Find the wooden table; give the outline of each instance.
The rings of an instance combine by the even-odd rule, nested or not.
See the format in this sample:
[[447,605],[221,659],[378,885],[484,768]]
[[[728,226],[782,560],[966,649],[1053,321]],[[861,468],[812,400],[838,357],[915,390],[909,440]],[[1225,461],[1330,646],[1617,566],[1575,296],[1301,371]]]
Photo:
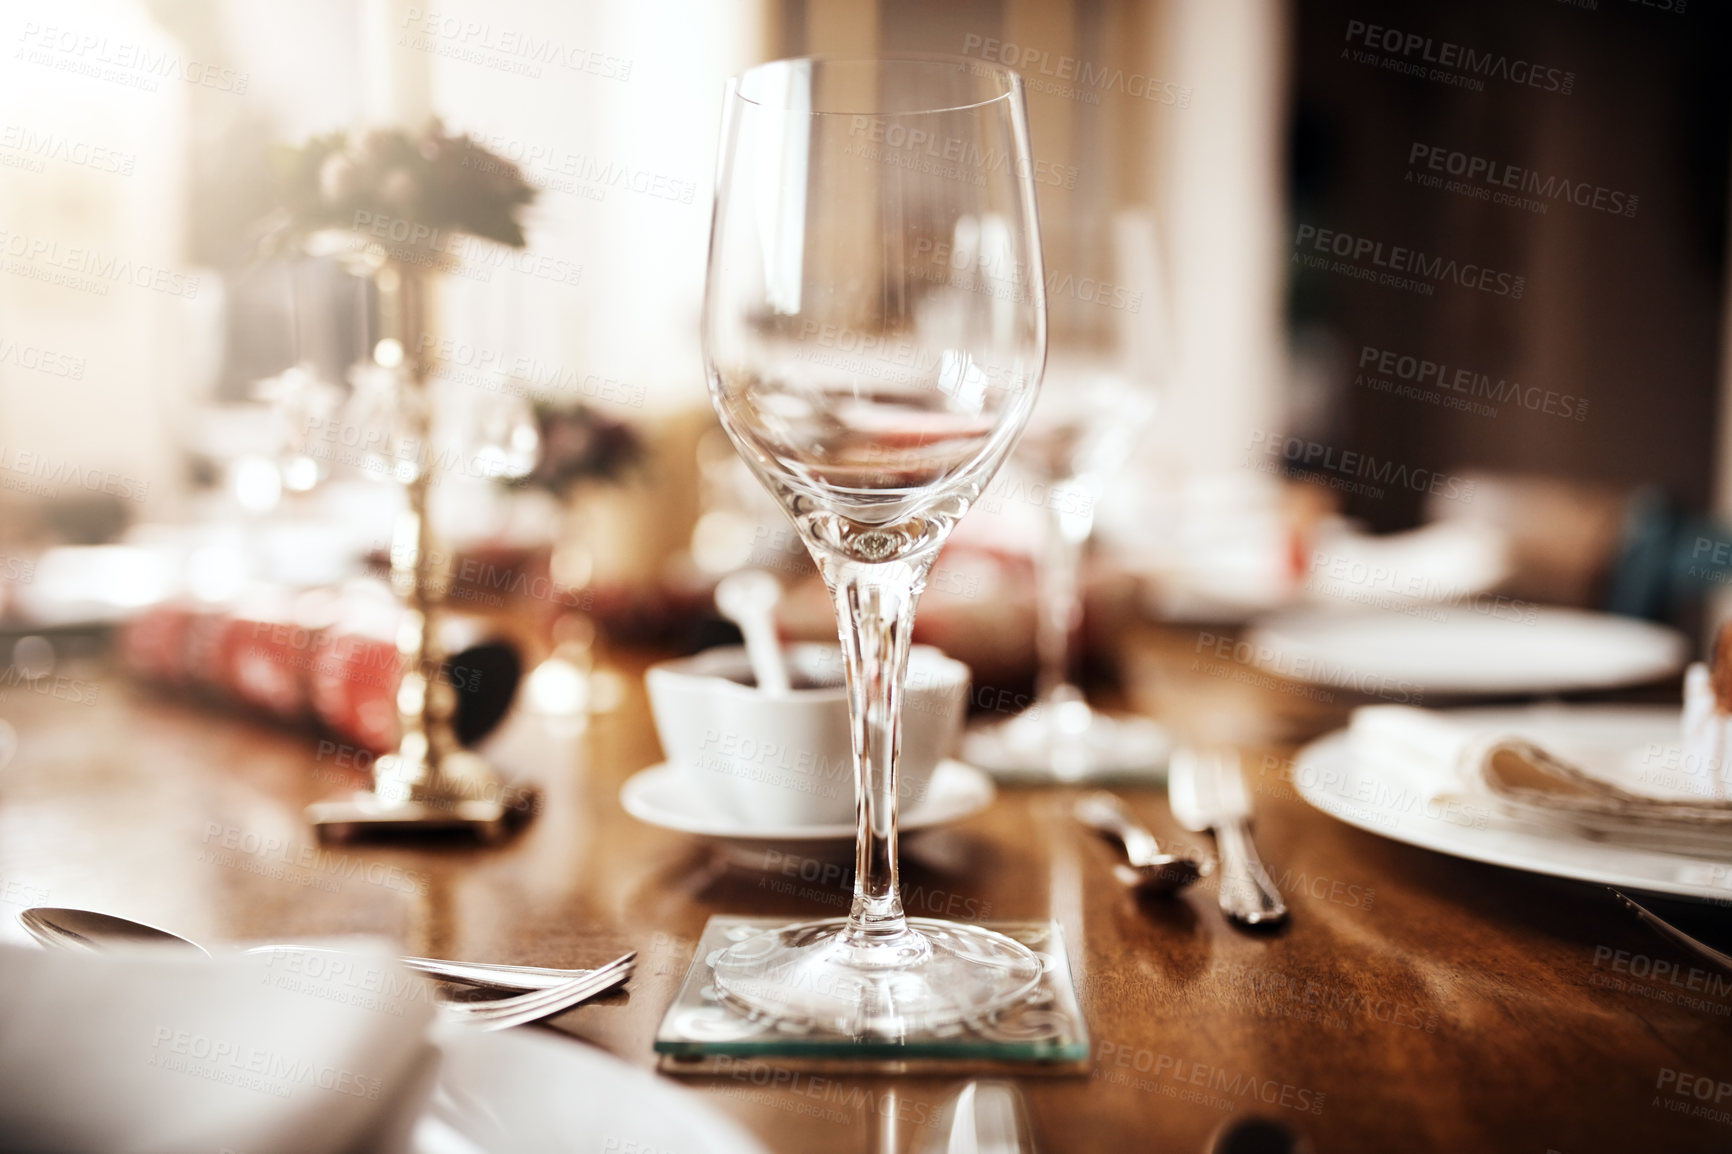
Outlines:
[[[1041,1151],[1200,1151],[1228,1117],[1262,1110],[1310,1136],[1319,1151],[1667,1151],[1732,1149],[1732,979],[1668,945],[1615,906],[1602,889],[1456,860],[1361,833],[1307,807],[1282,779],[1286,749],[1251,750],[1260,843],[1292,906],[1291,928],[1272,937],[1229,929],[1202,887],[1177,901],[1139,905],[1110,878],[1108,853],[1067,818],[1071,790],[1006,790],[988,813],[910,845],[903,874],[916,913],[947,908],[991,919],[1055,917],[1065,925],[1096,1056],[1089,1076],[1019,1076]],[[101,671],[83,674],[99,691],[56,696],[13,685],[0,702],[19,743],[0,780],[0,940],[25,941],[12,915],[30,904],[85,906],[125,914],[213,941],[366,932],[393,934],[410,953],[566,966],[588,966],[635,947],[641,960],[629,988],[559,1018],[554,1027],[645,1067],[655,1064],[650,1042],[707,916],[722,911],[807,917],[845,912],[846,887],[795,861],[770,876],[724,865],[689,838],[636,823],[617,804],[620,782],[659,757],[637,675],[647,655],[617,661],[629,687],[625,706],[575,733],[522,725],[499,755],[544,783],[543,811],[517,839],[497,849],[317,848],[299,816],[303,803],[361,781],[315,739],[171,701]],[[781,1152],[919,1149],[961,1078],[759,1074],[690,1081]],[[1183,646],[1151,645],[1141,659],[1166,673],[1164,699],[1192,719],[1225,717],[1211,696],[1238,694],[1242,718],[1293,717],[1294,703],[1188,667]],[[1126,794],[1157,834],[1174,831],[1161,792]],[[1691,1117],[1699,1104],[1726,1114]]]

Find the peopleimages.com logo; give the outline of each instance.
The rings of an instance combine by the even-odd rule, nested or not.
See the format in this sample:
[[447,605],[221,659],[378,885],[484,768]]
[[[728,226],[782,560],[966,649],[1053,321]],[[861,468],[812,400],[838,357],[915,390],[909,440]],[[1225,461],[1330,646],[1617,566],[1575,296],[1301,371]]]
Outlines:
[[411,255],[446,258],[478,272],[489,273],[494,268],[503,268],[555,283],[575,286],[581,283],[584,265],[522,249],[509,248],[454,229],[442,229],[417,220],[356,210],[351,231],[363,236],[391,241],[406,248],[391,253],[400,260]]
[[644,169],[613,158],[604,159],[592,154],[574,151],[549,141],[528,141],[497,132],[478,130],[469,133],[502,160],[465,156],[463,166],[491,176],[506,171],[507,163],[518,166],[544,190],[567,192],[593,200],[603,200],[608,190],[624,191],[683,205],[693,205],[698,182]]
[[1584,181],[1576,181],[1433,144],[1415,140],[1410,147],[1406,181],[1543,215],[1552,203],[1560,202],[1618,216],[1635,217],[1640,197]]
[[1132,98],[1188,109],[1192,98],[1192,87],[1115,67],[1094,64],[1079,58],[970,33],[965,36],[963,54],[1006,65],[1022,74],[1030,89],[1095,105],[1100,104],[1102,92],[1119,92]]
[[58,496],[63,488],[77,488],[93,493],[99,492],[129,500],[143,501],[148,497],[150,482],[119,472],[91,467],[36,451],[0,444],[0,486],[51,498]]
[[[915,277],[972,291],[989,292],[1019,301],[1029,299],[1034,273],[1028,262],[1019,261],[1001,253],[984,252],[977,247],[954,246],[948,241],[923,238],[914,243]],[[1145,294],[1089,276],[1081,277],[1052,265],[1044,270],[1044,287],[1047,298],[1069,297],[1083,303],[1130,313],[1139,313]]]
[[1364,491],[1366,495],[1381,497],[1385,486],[1472,503],[1476,488],[1476,481],[1436,470],[1414,467],[1369,453],[1343,449],[1303,438],[1253,429],[1247,444],[1247,456],[1260,455],[1273,465],[1278,461],[1297,469],[1322,474],[1325,482],[1335,478],[1361,485],[1344,491]]
[[4,272],[99,295],[107,295],[110,284],[128,284],[134,287],[190,299],[197,298],[200,280],[197,275],[183,274],[168,268],[137,261],[89,246],[65,245],[56,240],[0,228],[0,256]]
[[1475,91],[1484,91],[1486,80],[1496,80],[1561,95],[1572,93],[1576,73],[1495,52],[1486,51],[1420,34],[1351,19],[1346,23],[1345,40],[1351,47],[1343,48],[1343,56],[1357,63],[1372,65],[1402,74],[1445,83]]
[[[39,131],[17,123],[0,124],[0,153],[14,153],[33,171],[43,171],[49,160],[124,177],[132,175],[137,159],[136,154],[106,147],[58,133]],[[11,163],[4,156],[0,156],[0,163]]]
[[1294,261],[1305,267],[1316,268],[1403,288],[1418,288],[1429,296],[1435,284],[1446,283],[1498,296],[1520,299],[1525,291],[1525,276],[1408,247],[1302,223],[1296,232]]
[[1495,402],[1579,422],[1585,420],[1590,406],[1587,399],[1501,377],[1495,379],[1486,373],[1366,344],[1361,349],[1355,383],[1376,390],[1425,400],[1453,409],[1496,417],[1498,410],[1485,402]]
[[451,13],[411,6],[404,10],[397,45],[447,58],[533,78],[542,77],[544,64],[623,83],[630,80],[635,61],[529,30],[477,20]]
[[163,80],[179,80],[190,85],[238,95],[246,94],[251,79],[248,73],[183,57],[176,51],[77,28],[27,21],[18,35],[21,46],[14,59],[154,93]]
[[1012,171],[1018,176],[1031,178],[1036,184],[1075,189],[1079,168],[1013,155],[1007,150],[955,136],[944,136],[920,127],[911,127],[899,121],[856,115],[850,119],[849,136],[862,142],[849,147],[852,153],[866,160],[938,175],[979,186],[984,184],[985,174]]
[[87,359],[35,345],[21,345],[16,341],[0,338],[0,366],[11,364],[21,368],[59,377],[77,380],[83,380]]

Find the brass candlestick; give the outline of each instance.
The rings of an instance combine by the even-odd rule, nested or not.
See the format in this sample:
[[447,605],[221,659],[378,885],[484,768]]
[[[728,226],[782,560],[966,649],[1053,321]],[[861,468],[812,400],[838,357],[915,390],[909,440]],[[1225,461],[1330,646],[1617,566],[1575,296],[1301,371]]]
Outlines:
[[446,676],[437,630],[439,611],[448,583],[446,553],[435,548],[429,508],[434,457],[431,447],[434,406],[429,380],[433,365],[425,335],[432,276],[425,266],[395,259],[376,245],[362,249],[363,267],[376,287],[382,338],[374,348],[375,361],[400,373],[401,386],[389,462],[393,478],[404,487],[408,505],[397,521],[391,551],[391,584],[406,607],[396,635],[402,673],[396,699],[401,731],[398,749],[375,760],[373,790],[309,806],[305,815],[324,838],[361,836],[369,832],[467,830],[490,840],[503,836],[511,810],[503,803],[500,777],[483,758],[460,747],[453,726],[456,692]]

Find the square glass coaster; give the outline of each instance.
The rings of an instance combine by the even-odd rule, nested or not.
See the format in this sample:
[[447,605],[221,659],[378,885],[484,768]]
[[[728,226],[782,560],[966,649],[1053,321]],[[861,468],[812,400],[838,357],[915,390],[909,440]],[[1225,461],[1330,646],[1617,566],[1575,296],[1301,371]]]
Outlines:
[[724,1002],[714,990],[710,956],[757,932],[788,924],[788,918],[715,915],[706,924],[684,982],[657,1031],[653,1049],[663,1056],[662,1069],[670,1073],[713,1073],[732,1059],[775,1059],[780,1064],[803,1061],[826,1066],[859,1064],[871,1068],[887,1063],[929,1065],[1010,1063],[1085,1068],[1090,1054],[1088,1032],[1077,1001],[1062,930],[1053,920],[981,923],[1029,947],[1043,961],[1042,981],[1028,998],[983,1021],[957,1024],[896,1039],[864,1038],[757,1017]]

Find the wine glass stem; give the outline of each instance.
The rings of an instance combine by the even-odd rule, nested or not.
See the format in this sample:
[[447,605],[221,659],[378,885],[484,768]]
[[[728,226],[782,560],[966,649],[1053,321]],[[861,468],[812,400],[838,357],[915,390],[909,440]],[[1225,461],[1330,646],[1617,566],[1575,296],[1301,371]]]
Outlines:
[[1080,587],[1081,554],[1093,528],[1093,499],[1086,485],[1074,480],[1052,485],[1047,506],[1048,526],[1037,561],[1036,580],[1037,604],[1037,653],[1039,665],[1036,689],[1039,703],[1050,704],[1081,695],[1071,684],[1072,644],[1081,622],[1083,602]]
[[865,948],[891,944],[908,934],[899,892],[897,827],[898,811],[896,766],[900,737],[900,714],[915,608],[931,560],[867,564],[844,559],[820,559],[820,567],[835,603],[847,673],[857,796],[857,844],[854,894],[844,938],[850,946]]

